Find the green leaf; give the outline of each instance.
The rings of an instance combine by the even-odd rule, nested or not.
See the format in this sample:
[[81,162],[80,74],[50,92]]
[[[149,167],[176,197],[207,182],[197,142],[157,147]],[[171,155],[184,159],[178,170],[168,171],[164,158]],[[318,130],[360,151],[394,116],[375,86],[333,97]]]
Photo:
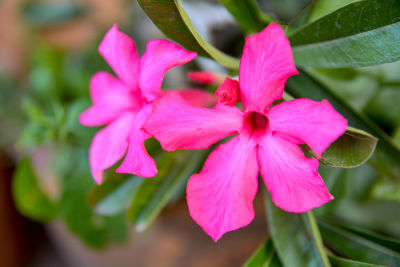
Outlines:
[[292,34],[289,38],[293,48],[293,53],[296,64],[304,66],[336,68],[343,67],[357,67],[374,65],[396,61],[400,59],[400,46],[398,45],[400,32],[400,0],[366,0],[350,4],[320,19],[305,26]]
[[145,179],[137,190],[127,212],[127,217],[135,226],[138,231],[144,230],[156,217],[167,204],[169,200],[173,197],[175,193],[185,186],[187,179],[192,174],[200,167],[204,159],[208,153],[208,150],[203,150],[201,151],[178,151],[171,153],[169,153],[162,157],[157,164],[158,166],[158,174],[154,177],[150,179]]
[[290,78],[287,83],[287,92],[297,98],[303,97],[319,101],[326,99],[333,105],[335,109],[343,115],[348,121],[349,125],[368,132],[372,134],[379,139],[376,151],[371,160],[372,163],[379,168],[382,172],[386,173],[395,179],[399,179],[400,175],[400,169],[398,165],[398,160],[400,157],[400,149],[396,146],[388,135],[364,115],[356,111],[332,92],[330,89],[319,82],[303,70],[300,70],[300,75],[297,75]]
[[389,201],[393,201],[400,202],[400,185],[398,182],[387,179],[380,179],[374,186],[371,192],[371,198],[375,200]]
[[251,257],[243,266],[244,267],[278,267],[283,266],[279,259],[279,258],[274,247],[271,239],[267,239],[257,250]]
[[269,194],[266,194],[266,207],[270,233],[280,259],[285,266],[330,266],[327,256],[323,247],[315,221],[311,213],[306,214],[292,213],[286,212],[275,206],[270,197]]
[[[351,127],[348,127],[345,133],[337,140],[333,143],[324,151],[319,160],[322,164],[333,167],[350,168],[358,167],[369,159],[372,155],[375,150],[378,140],[371,135],[361,130],[356,129]],[[311,154],[313,153],[311,149],[307,146],[304,146],[306,153]]]
[[365,262],[377,264],[382,264],[390,266],[400,266],[400,254],[394,251],[380,245],[348,231],[331,225],[320,220],[319,224],[324,241],[335,251],[353,259]]
[[25,157],[18,165],[13,177],[12,186],[14,202],[19,211],[24,215],[32,219],[39,221],[48,221],[53,219],[57,216],[59,208],[57,203],[52,202],[48,196],[44,194],[40,188],[35,174],[33,170],[29,159]]
[[220,1],[232,15],[236,20],[239,25],[245,32],[252,33],[258,32],[262,30],[267,26],[269,22],[273,21],[273,19],[260,11],[255,0],[220,0]]
[[128,233],[127,222],[124,214],[120,214],[116,216],[101,216],[93,212],[88,202],[88,197],[90,190],[94,187],[95,183],[91,177],[87,160],[87,152],[86,148],[79,148],[75,149],[65,149],[60,152],[58,161],[64,161],[66,171],[63,177],[63,192],[60,206],[61,210],[60,214],[68,229],[87,245],[96,248],[104,248],[112,241],[122,242],[126,240]]
[[361,262],[343,258],[331,255],[330,254],[329,258],[332,264],[332,266],[337,267],[383,267],[385,266],[366,263]]
[[342,225],[342,229],[343,228],[362,237],[381,245],[390,249],[397,252],[400,252],[400,239],[382,235],[369,230],[358,227],[355,227],[351,225]]
[[158,28],[169,37],[182,45],[187,49],[198,53],[198,55],[212,58],[224,66],[229,68],[238,69],[239,64],[239,60],[223,53],[205,41],[195,30],[187,14],[184,10],[179,0],[137,0],[142,9]]
[[37,27],[53,26],[58,24],[65,23],[71,20],[81,17],[85,14],[84,8],[76,3],[72,2],[67,3],[60,3],[56,4],[42,3],[28,3],[23,6],[22,14],[30,26]]
[[105,180],[101,185],[96,187],[92,189],[89,195],[89,203],[97,214],[104,215],[115,215],[120,213],[126,210],[131,202],[135,192],[140,185],[143,180],[143,178],[132,175],[125,175],[119,174],[112,172]]

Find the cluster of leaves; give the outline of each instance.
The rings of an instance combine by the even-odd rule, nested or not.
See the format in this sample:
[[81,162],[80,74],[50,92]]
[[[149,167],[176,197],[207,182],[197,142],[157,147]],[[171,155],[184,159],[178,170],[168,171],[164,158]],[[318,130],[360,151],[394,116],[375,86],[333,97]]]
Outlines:
[[[320,1],[308,9],[300,24],[295,29],[289,28],[288,33],[300,74],[288,80],[286,99],[304,97],[316,100],[328,99],[333,106],[348,119],[350,126],[344,135],[322,155],[320,171],[336,200],[313,212],[302,214],[286,213],[273,205],[267,192],[265,196],[270,236],[245,266],[373,266],[379,264],[390,266],[400,265],[400,219],[397,211],[400,207],[400,110],[396,110],[400,95],[399,64],[374,65],[394,62],[400,59],[398,40],[400,33],[400,0],[337,1]],[[153,221],[165,206],[183,194],[187,178],[198,170],[209,151],[180,151],[164,154],[156,142],[147,143],[151,154],[156,158],[159,174],[152,179],[116,174],[111,169],[102,186],[94,186],[87,163],[87,150],[94,132],[80,126],[77,121],[78,114],[89,105],[87,87],[91,74],[100,69],[107,69],[93,48],[91,53],[83,57],[43,48],[37,51],[30,77],[31,95],[24,100],[23,107],[29,119],[18,145],[29,149],[32,156],[39,147],[45,146],[56,164],[50,164],[60,183],[59,195],[51,198],[35,171],[33,159],[25,158],[19,165],[14,178],[14,196],[19,209],[29,217],[42,221],[62,218],[70,230],[76,234],[87,244],[98,247],[106,245],[109,240],[123,240],[127,233],[127,219],[138,230],[142,230]],[[234,73],[238,68],[239,59],[225,54],[206,41],[197,33],[179,0],[137,0],[140,6],[157,27],[169,37],[189,50],[214,60]],[[260,11],[255,0],[221,0],[220,3],[226,7],[246,34],[257,32],[274,19]],[[312,156],[308,147],[303,147],[304,151]],[[339,2],[349,4],[339,8]],[[278,5],[280,1],[270,1]]]

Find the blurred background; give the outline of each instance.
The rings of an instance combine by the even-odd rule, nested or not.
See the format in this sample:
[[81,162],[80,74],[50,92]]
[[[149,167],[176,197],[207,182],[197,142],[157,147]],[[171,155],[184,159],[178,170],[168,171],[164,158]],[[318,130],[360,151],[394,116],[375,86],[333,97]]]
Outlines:
[[[111,170],[107,179],[109,187],[96,187],[90,174],[87,159],[90,142],[97,128],[85,128],[77,122],[79,114],[90,105],[88,86],[91,75],[101,70],[113,72],[97,52],[97,47],[104,34],[114,23],[118,23],[120,29],[134,39],[140,54],[144,52],[146,42],[155,38],[165,38],[146,16],[134,0],[0,0],[0,235],[3,240],[0,246],[1,266],[241,266],[268,236],[262,196],[258,195],[255,202],[256,218],[250,226],[226,235],[216,244],[190,219],[184,197],[185,178],[175,181],[170,173],[195,173],[209,151],[190,153],[179,151],[167,157],[163,154],[157,142],[151,140],[146,144],[161,167],[159,183],[144,185],[143,178],[113,174]],[[353,170],[333,169],[322,166],[321,172],[337,201],[334,205],[328,204],[319,212],[387,234],[400,236],[399,212],[392,213],[399,208],[400,190],[391,172],[382,172],[373,164],[366,164]],[[379,66],[359,69],[312,70],[316,79],[334,89],[338,96],[378,125],[400,146],[400,63],[393,63]],[[219,1],[183,1],[183,5],[198,32],[208,41],[226,53],[240,57],[245,35]],[[170,71],[162,88],[184,88],[201,86],[189,82],[184,72],[188,70],[210,70],[221,73],[228,72],[210,59],[198,58],[194,62]],[[290,21],[308,1],[292,0],[258,1],[261,8],[282,23]],[[321,1],[312,9],[307,9],[296,21],[292,27],[315,19],[353,1],[342,0],[338,1]],[[129,206],[134,221],[132,225],[125,213]],[[147,199],[141,200],[141,192],[147,192]],[[169,189],[172,179],[177,188]]]

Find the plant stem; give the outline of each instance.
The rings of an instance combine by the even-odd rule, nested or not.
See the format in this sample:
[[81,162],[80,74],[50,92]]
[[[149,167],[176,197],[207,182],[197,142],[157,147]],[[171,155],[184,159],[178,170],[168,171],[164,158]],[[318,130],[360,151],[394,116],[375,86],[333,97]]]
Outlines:
[[311,228],[312,234],[318,249],[319,253],[320,254],[325,267],[331,267],[330,263],[323,245],[321,236],[314,216],[311,210],[310,212],[307,212],[307,217],[309,221]]

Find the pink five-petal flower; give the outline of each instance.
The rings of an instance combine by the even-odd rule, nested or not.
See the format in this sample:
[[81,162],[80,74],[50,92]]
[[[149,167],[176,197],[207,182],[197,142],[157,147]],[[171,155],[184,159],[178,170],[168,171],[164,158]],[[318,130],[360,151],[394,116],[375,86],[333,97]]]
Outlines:
[[[188,62],[196,57],[196,53],[190,52],[166,40],[153,40],[147,43],[146,53],[139,59],[134,42],[126,35],[118,30],[115,24],[106,34],[99,47],[99,52],[113,69],[118,78],[106,72],[99,72],[92,77],[90,84],[90,93],[93,103],[91,107],[82,113],[79,119],[81,124],[88,126],[96,126],[107,125],[104,129],[100,130],[95,136],[90,147],[89,158],[91,172],[96,182],[101,183],[104,170],[110,167],[123,157],[127,151],[126,157],[116,171],[122,173],[130,173],[145,177],[153,177],[157,171],[154,161],[148,154],[144,146],[144,141],[152,136],[141,128],[153,110],[152,102],[162,96],[161,87],[164,73],[171,68]],[[215,101],[215,97],[211,96],[203,91],[193,89],[179,92],[183,97],[193,104],[205,106]]]
[[[210,154],[200,173],[192,176],[189,180],[187,188],[187,200],[191,216],[214,240],[218,240],[224,233],[240,228],[250,223],[254,217],[253,202],[257,189],[257,178],[259,170],[275,204],[288,212],[305,212],[321,205],[333,199],[318,172],[318,160],[306,158],[298,144],[307,144],[319,156],[330,144],[344,133],[348,122],[325,100],[319,102],[307,99],[298,99],[281,103],[268,109],[272,102],[281,98],[286,80],[292,75],[297,74],[289,42],[278,24],[271,24],[260,33],[247,37],[239,71],[239,85],[240,97],[244,107],[244,111],[236,107],[218,103],[211,109],[195,107],[184,101],[182,97],[172,93],[155,102],[153,112],[145,125],[145,129],[159,140],[164,149],[172,151],[178,148],[191,149],[205,148],[230,134],[238,134],[229,141],[221,145]],[[237,85],[232,84],[232,90],[237,90]]]

